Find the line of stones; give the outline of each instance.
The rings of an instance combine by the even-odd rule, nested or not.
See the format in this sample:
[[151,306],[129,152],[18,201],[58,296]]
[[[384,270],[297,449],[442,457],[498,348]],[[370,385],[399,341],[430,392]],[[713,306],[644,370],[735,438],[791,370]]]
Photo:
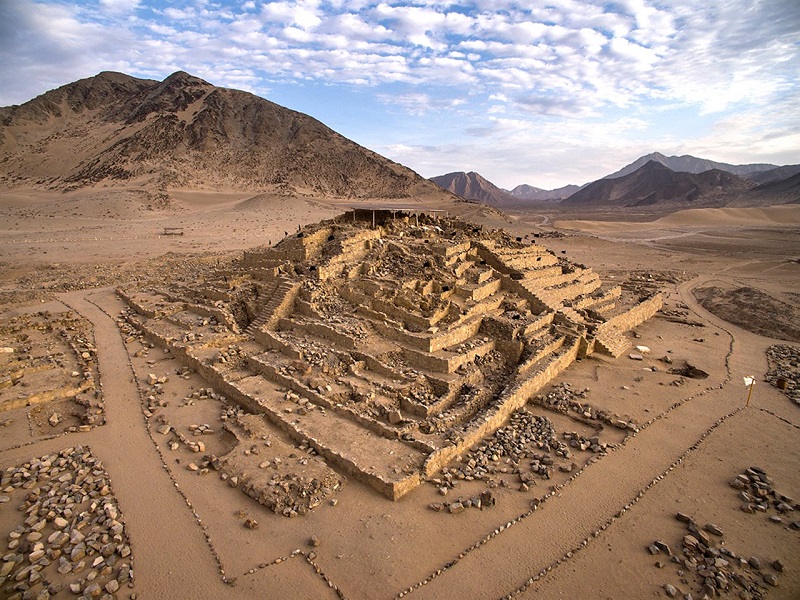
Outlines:
[[73,432],[66,432],[54,434],[38,439],[25,442],[12,446],[5,448],[0,449],[0,453],[9,452],[21,448],[42,443],[50,440],[58,438]]
[[[0,449],[0,452],[6,452],[11,451],[28,446],[45,442],[74,432],[64,431],[60,433],[47,436],[27,442],[25,442],[6,448]],[[100,373],[99,361],[97,361],[97,368],[99,381],[98,386],[103,398],[106,396],[103,392],[102,379]],[[30,436],[34,437],[33,423],[29,411],[27,415]],[[62,299],[58,297],[59,302],[78,315],[82,314]],[[96,339],[93,326],[91,330],[92,342],[95,348],[97,348]]]
[[[517,588],[503,597],[504,600],[512,598],[527,591],[532,585],[543,578],[550,572],[574,556],[574,554],[587,546],[592,539],[597,537],[643,498],[645,493],[651,489],[660,481],[681,464],[723,423],[743,410],[746,406],[741,406],[720,418],[705,431],[692,446],[687,449],[664,471],[653,479],[628,503],[577,546],[527,580]],[[717,326],[730,337],[729,348],[724,360],[726,371],[726,376],[722,383],[717,386],[711,386],[696,394],[688,397],[674,404],[667,410],[647,422],[618,446],[613,451],[625,444],[640,431],[667,415],[675,409],[691,400],[702,396],[715,389],[721,389],[731,381],[732,375],[730,364],[730,359],[733,353],[735,339],[731,332],[723,327]]]
[[[215,547],[207,530],[207,526],[193,506],[187,495],[182,489],[167,464],[165,457],[154,436],[149,420],[146,416],[145,411],[146,404],[144,391],[142,389],[126,344],[123,342],[129,366],[131,370],[140,400],[140,405],[147,435],[151,440],[160,459],[162,467],[172,482],[177,492],[191,511],[194,518],[203,533],[204,537],[213,557],[218,565],[218,569],[224,583],[228,584],[232,581],[227,577],[221,558]],[[117,320],[101,306],[85,296],[85,300],[93,305],[110,319],[116,325]]]
[[535,583],[543,578],[550,572],[567,560],[573,557],[575,553],[586,547],[592,538],[596,538],[612,524],[622,516],[643,498],[644,494],[665,478],[671,472],[680,465],[721,425],[729,419],[745,409],[741,406],[720,418],[700,436],[696,442],[691,446],[663,472],[654,478],[628,503],[614,515],[577,546],[543,569],[537,574],[527,579],[523,584],[503,597],[504,600],[512,598],[526,591]]
[[[133,374],[140,400],[147,433],[153,443],[160,458],[164,469],[172,481],[176,490],[183,499],[203,532],[207,544],[213,557],[217,563],[223,583],[235,586],[236,577],[227,576],[222,559],[213,542],[205,524],[193,506],[187,495],[183,491],[167,464],[164,456],[153,434],[149,419],[145,416],[146,397],[144,392],[141,388],[132,360],[125,346],[129,365]],[[308,555],[299,550],[295,550],[289,557],[279,557],[268,563],[261,563],[256,567],[247,571],[244,575],[253,574],[258,570],[282,563],[299,554],[303,554],[306,559],[325,582],[342,600],[346,600],[346,596],[341,591]],[[116,319],[109,314],[105,309],[89,299],[84,299],[95,306],[116,323]]]
[[[540,499],[533,499],[531,509],[491,532],[463,551],[455,558],[431,574],[425,579],[416,583],[397,594],[396,598],[401,598],[426,585],[436,577],[444,573],[471,552],[476,550],[496,536],[530,516],[545,502],[578,477],[589,465],[598,461],[602,457],[594,456],[582,467],[573,473],[565,483],[556,485]],[[621,449],[637,434],[684,404],[717,389],[722,389],[732,378],[729,359],[733,355],[734,337],[728,330],[718,327],[730,336],[729,348],[724,360],[726,371],[726,378],[718,385],[708,387],[671,405],[667,410],[644,423],[635,430],[620,443],[609,446],[609,453]],[[692,451],[715,429],[723,422],[745,407],[741,407],[724,416],[714,424],[662,474],[658,476],[636,495],[635,499],[593,533],[595,538],[645,494],[651,488],[676,466],[682,463],[684,458]],[[591,539],[591,536],[582,541],[580,545],[567,553],[533,577],[528,579],[524,584],[505,597],[510,597],[524,591],[554,568],[573,556],[575,552],[585,547]]]
[[[304,552],[296,548],[288,557],[279,557],[268,563],[261,563],[245,572],[242,576],[252,575],[261,570],[283,563],[300,555],[302,555],[306,561],[314,570],[326,584],[330,588],[334,591],[340,600],[347,600],[347,598],[341,590],[329,577],[315,561],[316,555],[313,551],[309,552]],[[231,582],[235,581],[232,578]]]
[[760,407],[755,407],[760,411],[770,415],[783,422],[797,429],[800,429],[800,425],[798,425],[779,415],[768,409]]
[[[104,378],[101,372],[100,362],[98,353],[96,360],[97,378],[98,380],[96,388],[99,390],[104,402],[106,401],[106,397],[104,387]],[[133,582],[133,574],[136,572],[135,567],[135,554],[133,545],[129,535],[126,535],[131,552],[130,558],[131,576],[131,582]],[[114,498],[115,498],[119,507],[119,500],[114,490],[113,482],[110,474],[107,474],[108,485]],[[91,331],[92,343],[96,350],[98,347],[94,325],[88,317],[84,317],[92,324]],[[81,315],[80,311],[66,302],[62,298],[58,298],[59,302],[77,314]],[[85,297],[84,299],[95,306],[108,316],[108,313],[98,305]],[[65,431],[53,437],[58,437],[70,433]],[[107,423],[107,415],[104,415],[104,423]]]

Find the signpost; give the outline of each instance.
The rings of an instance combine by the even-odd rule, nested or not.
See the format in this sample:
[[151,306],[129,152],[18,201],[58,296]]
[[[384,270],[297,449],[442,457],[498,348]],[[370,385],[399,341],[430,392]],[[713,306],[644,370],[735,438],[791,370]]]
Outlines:
[[750,399],[752,394],[753,387],[755,383],[755,376],[743,376],[744,383],[749,389],[746,403],[746,407],[749,406]]

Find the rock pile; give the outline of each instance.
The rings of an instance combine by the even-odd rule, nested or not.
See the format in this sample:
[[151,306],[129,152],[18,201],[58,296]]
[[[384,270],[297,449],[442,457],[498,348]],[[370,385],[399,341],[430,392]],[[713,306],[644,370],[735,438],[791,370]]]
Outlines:
[[[551,421],[544,417],[532,414],[525,408],[514,413],[507,425],[499,429],[489,438],[461,458],[461,465],[443,468],[441,476],[430,481],[442,490],[453,488],[459,480],[493,480],[493,476],[505,474],[517,474],[523,486],[534,485],[534,474],[544,479],[549,479],[554,467],[554,461],[551,452],[565,459],[572,457],[568,445],[560,441]],[[530,458],[528,471],[522,463]]]
[[767,350],[767,356],[770,369],[766,375],[766,381],[782,390],[795,404],[800,405],[800,348],[787,345],[772,345]]
[[452,502],[434,502],[429,504],[429,508],[437,512],[448,512],[451,514],[459,514],[470,508],[484,509],[492,507],[496,505],[496,499],[490,490],[486,490],[479,495],[466,499],[460,497],[456,500]]
[[761,467],[751,466],[737,476],[730,482],[730,486],[738,491],[738,497],[742,502],[740,509],[745,513],[752,514],[757,512],[768,513],[773,510],[777,512],[769,517],[772,522],[783,523],[785,518],[790,519],[790,527],[800,530],[800,521],[792,520],[791,516],[800,508],[800,503],[796,503],[791,497],[782,494],[775,490],[773,481]]
[[[680,551],[674,553],[668,544],[659,540],[648,546],[650,554],[667,558],[676,566],[680,584],[665,583],[662,588],[668,597],[679,597],[689,600],[693,598],[711,598],[721,596],[735,596],[744,600],[756,600],[766,598],[766,588],[779,585],[778,574],[783,571],[783,563],[778,559],[767,561],[755,556],[747,558],[738,555],[725,544],[722,530],[711,522],[700,528],[691,516],[678,512],[675,517],[686,525],[686,532],[679,544]],[[664,567],[664,563],[659,560],[655,566]]]
[[563,413],[575,413],[584,419],[597,420],[611,426],[636,432],[639,428],[635,422],[623,419],[611,412],[597,408],[586,402],[582,402],[588,395],[588,388],[581,391],[574,391],[568,383],[561,383],[546,395],[538,394],[532,399],[532,403],[547,409]]
[[0,589],[5,598],[47,598],[68,590],[77,596],[112,598],[123,585],[133,586],[131,551],[125,528],[125,523],[111,489],[108,475],[100,462],[87,448],[76,446],[54,454],[39,457],[21,465],[6,469],[2,474],[0,502],[16,505],[23,521],[7,534],[8,549],[0,565]]

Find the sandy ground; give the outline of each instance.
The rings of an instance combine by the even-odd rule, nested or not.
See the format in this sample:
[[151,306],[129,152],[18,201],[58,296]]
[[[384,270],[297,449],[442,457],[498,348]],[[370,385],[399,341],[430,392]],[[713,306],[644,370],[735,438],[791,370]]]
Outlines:
[[[496,488],[497,506],[454,515],[428,510],[428,504],[442,499],[433,485],[425,484],[395,504],[352,480],[334,498],[302,518],[290,519],[272,513],[211,473],[201,476],[185,467],[199,457],[184,448],[174,450],[143,418],[141,390],[149,372],[170,376],[163,393],[171,419],[188,433],[190,424],[209,423],[219,434],[207,437],[208,450],[222,454],[233,442],[220,432],[220,405],[209,399],[184,400],[206,385],[198,376],[176,377],[180,365],[168,355],[121,336],[114,318],[122,306],[111,288],[114,278],[157,277],[164,267],[174,274],[199,255],[225,261],[244,248],[276,241],[302,224],[333,216],[337,210],[324,202],[177,191],[168,207],[150,206],[132,190],[88,197],[31,193],[3,194],[0,203],[0,290],[5,291],[2,320],[27,311],[72,309],[92,323],[107,422],[88,431],[50,437],[28,428],[25,408],[0,414],[13,421],[0,432],[0,470],[76,444],[88,445],[107,469],[128,529],[136,574],[134,587],[118,591],[117,597],[162,598],[280,597],[285,598],[392,598],[401,594],[422,598],[498,598],[516,592],[528,598],[666,598],[665,583],[702,598],[701,586],[664,555],[654,556],[646,548],[661,539],[677,551],[686,528],[673,517],[678,510],[722,528],[726,546],[742,557],[758,556],[779,584],[762,588],[767,598],[800,597],[800,532],[789,528],[797,513],[776,524],[763,513],[745,514],[730,481],[750,465],[765,469],[781,493],[800,499],[800,408],[762,380],[767,368],[765,350],[778,340],[756,335],[722,320],[700,307],[691,290],[715,282],[755,288],[797,306],[800,277],[800,212],[795,208],[722,212],[710,210],[673,215],[655,223],[557,222],[519,213],[507,218],[469,206],[446,207],[519,235],[565,233],[536,241],[617,281],[664,287],[667,309],[681,318],[658,316],[640,327],[631,342],[652,348],[644,361],[595,357],[578,362],[558,380],[587,391],[588,402],[640,422],[640,431],[594,462],[579,454],[580,475],[542,482],[523,493],[514,485]],[[665,355],[707,371],[708,379],[676,381],[659,359]],[[0,505],[0,536],[4,541],[19,519],[10,504]],[[561,431],[579,430],[581,425],[543,411]],[[742,376],[753,374],[758,381],[748,408]],[[531,501],[544,496],[554,484],[558,492],[530,512]],[[468,497],[482,487],[464,481],[458,493]],[[184,236],[163,236],[164,227],[183,227]],[[258,520],[257,530],[244,527],[245,516]],[[768,565],[777,558],[785,567],[781,574]]]

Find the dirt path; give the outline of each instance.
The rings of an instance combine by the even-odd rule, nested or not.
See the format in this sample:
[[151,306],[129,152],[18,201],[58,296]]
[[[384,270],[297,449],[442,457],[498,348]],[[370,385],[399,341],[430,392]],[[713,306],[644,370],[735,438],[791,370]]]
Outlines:
[[114,321],[92,302],[96,302],[111,315],[121,308],[110,289],[99,293],[82,291],[61,295],[62,301],[93,323],[108,422],[78,441],[70,439],[70,443],[88,443],[109,472],[114,490],[127,523],[135,563],[136,587],[141,597],[204,598],[234,597],[233,590],[223,583],[204,536],[194,516],[163,466],[162,460],[146,431],[139,395],[124,344]]

